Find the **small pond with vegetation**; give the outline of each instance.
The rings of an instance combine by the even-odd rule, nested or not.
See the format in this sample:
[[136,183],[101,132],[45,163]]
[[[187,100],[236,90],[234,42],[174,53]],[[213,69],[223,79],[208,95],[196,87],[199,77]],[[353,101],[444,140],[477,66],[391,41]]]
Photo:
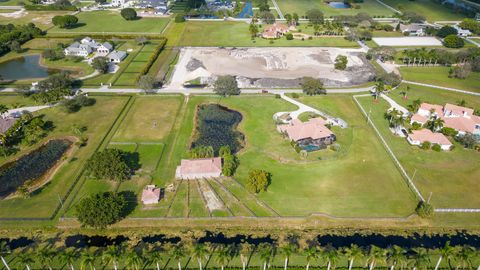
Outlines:
[[333,1],[335,2],[329,2],[329,5],[334,8],[339,9],[347,9],[351,8],[351,5],[349,3],[345,2],[337,2]]
[[242,115],[238,112],[227,108],[217,104],[203,104],[198,106],[197,111],[197,123],[195,140],[192,144],[192,148],[199,146],[205,146],[207,147],[212,146],[216,154],[220,148],[220,147],[228,145],[232,151],[232,153],[236,153],[242,148],[244,137],[242,133],[236,130],[237,126],[242,120]]
[[40,65],[40,57],[42,56],[38,55],[30,55],[24,56],[10,60],[0,63],[0,75],[2,79],[7,81],[14,80],[36,79],[45,78],[52,74],[58,72],[58,70],[50,69]]
[[49,141],[38,148],[23,156],[13,161],[6,163],[0,167],[0,199],[5,197],[14,192],[28,180],[34,181],[44,176],[50,169],[54,167],[61,158],[73,144],[70,140],[64,139],[57,139]]

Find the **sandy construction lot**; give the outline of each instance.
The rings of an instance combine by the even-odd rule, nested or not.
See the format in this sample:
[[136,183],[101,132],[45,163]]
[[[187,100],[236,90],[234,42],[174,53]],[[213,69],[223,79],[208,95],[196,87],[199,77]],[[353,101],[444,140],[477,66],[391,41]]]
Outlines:
[[411,46],[442,46],[442,42],[436,38],[434,37],[386,37],[384,38],[373,38],[374,42],[381,46],[399,46],[401,47],[406,46],[404,47]]
[[[199,78],[203,82],[209,84],[213,83],[218,75],[231,75],[236,76],[240,87],[244,88],[251,87],[298,87],[302,77],[308,76],[321,79],[328,86],[351,86],[365,83],[373,79],[375,75],[373,67],[365,59],[362,53],[356,49],[322,48],[197,48],[183,48],[171,82],[170,87],[181,87],[185,82]],[[346,55],[348,59],[348,66],[345,71],[334,70],[334,60],[339,55]]]

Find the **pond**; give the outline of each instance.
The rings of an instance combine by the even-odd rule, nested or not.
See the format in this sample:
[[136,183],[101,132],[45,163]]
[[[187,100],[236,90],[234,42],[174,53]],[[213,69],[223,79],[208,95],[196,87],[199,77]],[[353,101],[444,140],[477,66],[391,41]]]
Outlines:
[[329,2],[329,5],[334,8],[339,9],[346,9],[351,8],[351,5],[349,3],[341,2]]
[[16,191],[18,187],[22,186],[26,181],[30,180],[34,181],[39,179],[45,175],[50,169],[54,167],[57,163],[70,147],[73,143],[69,140],[63,139],[57,139],[49,141],[38,148],[12,162],[8,162],[0,167],[0,199],[1,199]]
[[13,80],[36,79],[45,78],[54,73],[59,72],[56,70],[47,68],[40,65],[40,55],[29,55],[17,58],[0,63],[0,74],[4,80]]
[[237,152],[242,148],[244,136],[242,133],[236,130],[237,125],[242,121],[242,115],[238,112],[216,104],[203,104],[198,106],[197,111],[197,121],[195,139],[192,144],[192,148],[199,146],[205,146],[207,147],[212,146],[217,155],[220,147],[228,145],[233,153]]
[[254,13],[253,12],[253,6],[252,2],[247,2],[243,7],[243,8],[238,17],[239,18],[249,18],[253,17]]

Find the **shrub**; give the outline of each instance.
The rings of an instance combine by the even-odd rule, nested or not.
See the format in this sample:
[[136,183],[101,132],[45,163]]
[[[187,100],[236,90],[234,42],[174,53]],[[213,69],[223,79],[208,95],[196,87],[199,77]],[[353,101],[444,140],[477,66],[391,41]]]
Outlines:
[[122,151],[118,149],[105,149],[105,150],[97,152],[90,158],[88,160],[85,168],[88,173],[92,176],[98,179],[104,179],[116,181],[123,181],[129,179],[132,173],[132,169],[129,165],[127,161],[127,153]]
[[460,48],[464,47],[464,40],[461,38],[455,35],[449,35],[445,37],[443,43],[445,47],[450,48]]
[[293,34],[291,33],[287,33],[285,36],[287,40],[293,40]]
[[428,141],[425,141],[425,142],[421,144],[421,148],[425,150],[426,150],[430,149],[431,145],[432,144]]
[[266,191],[271,182],[271,175],[270,173],[263,170],[256,169],[249,172],[249,176],[248,178],[247,185],[246,185],[248,190],[254,193],[258,193],[261,191]]
[[334,65],[335,69],[341,70],[345,70],[347,67],[348,62],[348,58],[346,56],[342,55],[338,55],[335,60],[335,64]]
[[176,13],[175,19],[175,23],[180,23],[185,22],[185,14],[181,13],[177,14]]
[[281,98],[280,94],[275,94],[275,98],[278,99],[280,99]]
[[226,96],[239,95],[240,93],[240,89],[236,80],[235,77],[228,75],[224,75],[226,76],[219,76],[215,82],[214,85],[214,92],[219,95],[222,96]]
[[432,205],[426,202],[422,201],[420,201],[417,206],[416,210],[415,210],[418,215],[423,218],[428,218],[433,216],[434,214],[434,209]]
[[137,18],[137,14],[135,10],[136,9],[130,8],[125,8],[121,10],[121,16],[126,20],[135,20]]
[[303,78],[302,87],[303,93],[304,93],[311,96],[314,95],[322,94],[326,94],[326,91],[324,87],[322,82],[318,79],[317,79],[310,77],[305,77]]
[[296,98],[295,99],[299,98],[299,94],[297,93],[293,93],[291,94],[292,98]]
[[454,137],[457,136],[458,132],[454,129],[449,127],[444,127],[441,129],[441,133],[445,135],[446,136]]
[[95,57],[92,62],[92,67],[100,73],[103,74],[108,72],[109,66],[109,62],[107,58],[105,57],[101,57]]
[[440,145],[438,144],[433,144],[432,149],[433,150],[437,152],[440,152],[442,150]]
[[59,16],[57,15],[52,18],[52,23],[60,28],[71,28],[75,26],[78,22],[78,18],[75,16],[71,15]]
[[61,104],[67,113],[73,113],[79,111],[82,107],[91,106],[95,104],[96,100],[92,98],[88,98],[88,97],[84,95],[79,95],[81,96],[77,96],[74,98],[65,100],[61,102]]
[[436,36],[441,37],[439,38],[444,38],[450,35],[457,35],[458,33],[458,31],[454,28],[450,26],[446,25],[447,26],[444,26],[440,29],[437,31]]

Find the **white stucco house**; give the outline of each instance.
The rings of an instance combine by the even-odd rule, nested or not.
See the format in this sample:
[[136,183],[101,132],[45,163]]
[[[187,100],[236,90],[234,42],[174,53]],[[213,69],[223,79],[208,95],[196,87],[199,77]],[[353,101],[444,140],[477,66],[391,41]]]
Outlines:
[[79,42],[76,41],[66,48],[64,50],[64,54],[67,56],[77,56],[86,57],[95,51],[101,55],[106,55],[113,50],[113,45],[107,42],[99,43],[89,37],[85,37]]
[[423,129],[421,130],[413,130],[411,134],[408,135],[407,140],[411,145],[421,146],[424,142],[430,142],[433,146],[433,144],[437,144],[440,145],[441,149],[445,151],[451,150],[452,144],[448,139],[446,136],[441,133],[439,133],[433,132],[428,129]]

